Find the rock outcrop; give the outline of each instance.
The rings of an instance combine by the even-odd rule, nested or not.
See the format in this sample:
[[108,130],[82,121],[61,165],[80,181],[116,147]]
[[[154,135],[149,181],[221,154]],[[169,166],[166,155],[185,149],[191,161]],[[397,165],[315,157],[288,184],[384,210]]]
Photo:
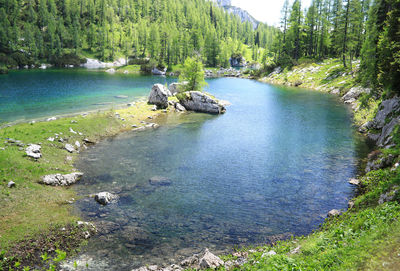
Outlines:
[[[393,98],[383,101],[380,105],[377,113],[375,117],[372,121],[368,122],[361,127],[361,129],[365,129],[374,130],[374,132],[369,132],[368,136],[371,140],[375,141],[379,147],[384,147],[390,145],[392,140],[392,133],[397,125],[400,125],[400,97],[393,97]],[[375,132],[378,131],[378,133]]]
[[41,153],[41,146],[36,144],[30,144],[26,149],[26,155],[29,157],[33,157],[31,158],[37,159],[41,158],[42,154]]
[[148,103],[156,105],[159,108],[164,109],[168,107],[168,97],[172,95],[171,94],[169,90],[164,86],[161,84],[155,84],[153,86],[149,96]]
[[199,91],[187,91],[178,96],[180,104],[184,106],[188,110],[198,112],[214,114],[220,114],[225,113],[226,109],[219,101],[207,94]]
[[52,174],[42,177],[41,183],[48,185],[55,186],[69,186],[76,183],[78,181],[82,178],[83,174],[84,173],[78,172],[73,172],[75,173],[65,174],[66,175],[58,174]]
[[343,101],[348,104],[353,103],[361,96],[361,94],[365,93],[369,94],[371,90],[372,89],[360,87],[353,87],[342,97]]

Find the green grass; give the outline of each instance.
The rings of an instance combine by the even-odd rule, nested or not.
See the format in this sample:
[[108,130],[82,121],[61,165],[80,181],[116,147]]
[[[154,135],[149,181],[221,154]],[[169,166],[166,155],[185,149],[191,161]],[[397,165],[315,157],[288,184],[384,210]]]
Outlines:
[[[42,176],[54,173],[69,173],[75,171],[73,163],[78,153],[68,153],[64,148],[66,143],[74,144],[76,140],[83,144],[83,138],[96,142],[107,136],[112,136],[122,132],[131,130],[133,124],[141,126],[140,120],[147,120],[148,116],[155,116],[161,112],[150,110],[153,106],[142,102],[131,107],[119,110],[95,113],[83,116],[68,117],[49,122],[38,122],[33,124],[23,123],[0,129],[0,149],[0,160],[0,248],[6,251],[18,242],[32,238],[36,235],[47,230],[54,224],[60,225],[72,223],[80,218],[72,214],[70,205],[66,204],[66,201],[76,197],[75,191],[70,188],[46,186],[38,183]],[[7,137],[22,141],[25,144],[42,144],[42,158],[36,161],[25,155],[25,145],[22,149],[15,145],[5,143]],[[46,138],[54,137],[56,132],[64,138],[64,143],[56,141],[50,142]],[[15,188],[7,188],[7,183],[12,180],[17,184]],[[83,134],[81,135],[70,132],[70,128]],[[116,118],[115,113],[119,114],[125,121]]]
[[117,73],[121,73],[136,74],[140,74],[140,65],[128,65],[126,66],[122,66],[117,68],[116,71]]

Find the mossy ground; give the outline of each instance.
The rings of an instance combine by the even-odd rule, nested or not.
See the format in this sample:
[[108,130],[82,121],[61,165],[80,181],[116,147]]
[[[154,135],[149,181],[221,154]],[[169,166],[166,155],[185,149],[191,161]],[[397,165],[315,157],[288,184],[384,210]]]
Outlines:
[[[141,126],[140,120],[148,120],[148,116],[155,117],[161,111],[151,111],[152,106],[144,102],[140,102],[131,107],[121,109],[62,118],[52,121],[37,122],[33,124],[23,123],[0,129],[0,200],[1,204],[0,213],[0,250],[7,251],[21,241],[34,239],[36,235],[48,230],[55,225],[67,225],[76,222],[79,217],[71,212],[71,206],[65,202],[77,197],[75,192],[72,188],[46,186],[38,183],[43,175],[55,173],[69,173],[75,171],[73,164],[78,154],[67,152],[64,147],[66,143],[74,144],[77,140],[83,145],[83,139],[88,139],[96,143],[104,137],[112,136],[122,132],[132,130],[132,125]],[[37,144],[41,143],[42,158],[35,160],[26,156],[25,152],[26,145],[32,143]],[[56,132],[64,139],[63,143],[57,141],[51,142],[46,139],[50,137],[55,137]],[[7,142],[9,138],[21,141],[25,146],[21,147]],[[14,181],[17,185],[11,189],[7,187],[8,181]],[[115,117],[117,112],[121,118]]]

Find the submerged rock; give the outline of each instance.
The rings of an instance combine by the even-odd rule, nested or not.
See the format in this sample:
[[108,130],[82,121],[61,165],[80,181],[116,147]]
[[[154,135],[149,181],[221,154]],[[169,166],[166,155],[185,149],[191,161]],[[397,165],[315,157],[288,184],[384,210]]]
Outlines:
[[101,192],[97,194],[96,194],[94,198],[99,204],[106,205],[118,199],[118,196],[113,194],[109,192]]
[[80,180],[83,175],[83,173],[79,172],[73,172],[75,173],[65,174],[66,175],[58,174],[53,174],[42,177],[42,183],[47,185],[58,186],[68,186],[73,184]]
[[199,91],[189,91],[185,92],[178,96],[179,101],[185,108],[187,110],[198,112],[214,114],[221,114],[226,112],[225,108],[219,101],[207,94]]
[[32,157],[32,158],[37,159],[41,158],[42,154],[41,153],[41,146],[36,144],[31,144],[26,148],[26,152],[27,156]]
[[171,180],[165,177],[159,176],[155,176],[151,178],[150,177],[149,182],[150,184],[156,186],[167,186],[172,184]]
[[148,103],[156,105],[159,108],[164,109],[168,107],[168,97],[172,95],[171,94],[169,90],[164,86],[160,84],[155,84],[153,86],[149,96]]

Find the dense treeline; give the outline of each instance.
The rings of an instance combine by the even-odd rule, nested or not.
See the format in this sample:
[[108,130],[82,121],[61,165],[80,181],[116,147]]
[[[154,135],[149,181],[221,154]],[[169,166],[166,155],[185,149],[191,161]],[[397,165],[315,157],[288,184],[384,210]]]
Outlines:
[[50,60],[58,60],[66,56],[82,55],[91,56],[104,60],[111,60],[121,56],[142,58],[147,57],[165,65],[183,63],[186,58],[196,52],[202,53],[205,64],[211,66],[228,66],[230,57],[233,53],[248,54],[247,58],[261,59],[265,51],[259,48],[270,48],[279,29],[262,24],[255,30],[250,22],[242,23],[239,18],[228,13],[211,2],[204,0],[0,0],[0,61],[10,66],[22,65],[28,59],[32,62]]
[[400,91],[400,0],[313,0],[309,8],[303,10],[301,0],[295,0],[291,3],[286,0],[282,9],[281,30],[275,44],[275,61],[277,65],[288,66],[298,63],[302,58],[313,59],[321,59],[329,57],[336,57],[341,58],[345,68],[352,69],[352,61],[357,58],[361,58],[361,79],[364,84],[372,86],[379,90],[389,89]]

